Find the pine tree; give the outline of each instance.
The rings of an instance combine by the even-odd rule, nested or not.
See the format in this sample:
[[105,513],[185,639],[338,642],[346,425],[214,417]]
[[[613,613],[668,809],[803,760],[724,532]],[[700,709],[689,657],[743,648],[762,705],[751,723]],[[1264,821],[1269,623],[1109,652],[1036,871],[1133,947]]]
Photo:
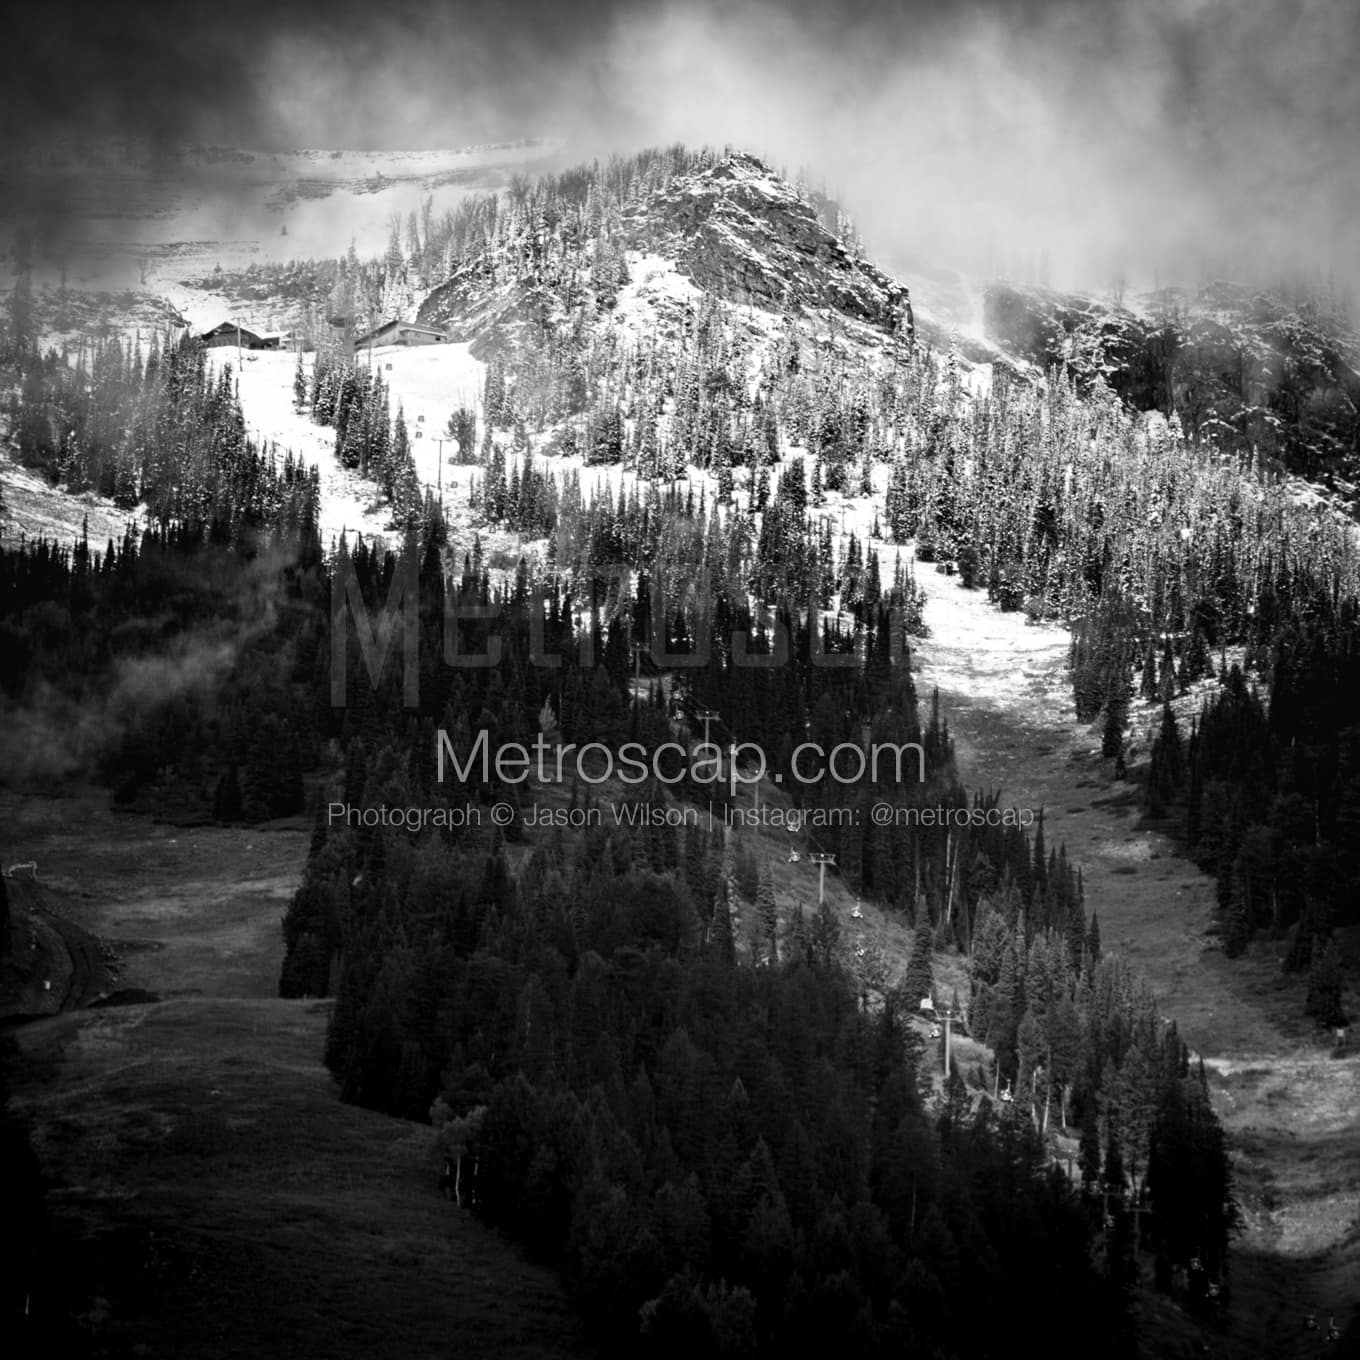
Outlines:
[[1092,966],[1101,959],[1101,945],[1097,914],[1093,911],[1091,915],[1085,941],[1085,948],[1091,962]]
[[995,1050],[998,1074],[1009,1074],[1013,1072],[1016,1059],[1016,1036],[1023,1009],[1016,944],[1013,938],[1005,950],[997,983],[991,994],[988,1009],[988,1032],[986,1040]]
[[1199,1256],[1204,1270],[1214,1275],[1226,1271],[1228,1238],[1240,1223],[1240,1213],[1234,1196],[1232,1168],[1223,1129],[1212,1109],[1201,1066],[1197,1074],[1169,1083],[1161,1099],[1152,1133],[1146,1184],[1154,1211],[1152,1230],[1158,1253],[1174,1263],[1185,1264]]
[[1102,1168],[1102,1186],[1109,1191],[1121,1192],[1125,1189],[1127,1182],[1123,1159],[1114,1129],[1113,1119],[1107,1130],[1106,1144]]
[[1098,1124],[1094,1102],[1090,1102],[1082,1120],[1078,1161],[1083,1189],[1092,1190],[1099,1184],[1101,1164],[1101,1151]]
[[1244,878],[1240,855],[1230,876],[1227,905],[1222,914],[1222,929],[1224,953],[1230,958],[1239,957],[1245,950],[1249,941],[1251,931]]
[[224,823],[230,823],[240,820],[243,814],[243,805],[237,764],[232,760],[219,780],[214,793],[213,816],[215,820]]
[[834,913],[827,902],[823,902],[819,906],[812,922],[811,932],[812,946],[817,963],[824,968],[829,968],[834,965],[840,937],[840,926]]
[[929,927],[923,923],[916,928],[911,952],[903,983],[907,996],[913,1005],[923,998],[933,998],[933,979],[932,952]]
[[1118,678],[1114,682],[1114,691],[1107,700],[1105,718],[1102,733],[1102,756],[1113,759],[1123,753],[1124,731],[1127,724],[1129,700],[1129,682],[1126,670],[1120,665]]
[[1314,940],[1305,1007],[1305,1012],[1322,1025],[1330,1028],[1344,1026],[1347,1020],[1342,1000],[1344,981],[1339,954],[1335,940],[1330,938],[1325,941]]
[[1163,704],[1160,732],[1153,743],[1144,800],[1145,807],[1151,817],[1164,816],[1169,806],[1180,798],[1184,792],[1186,775],[1186,760],[1174,713],[1169,704]]
[[760,874],[756,906],[756,923],[753,935],[758,951],[762,953],[768,945],[768,957],[777,961],[777,902],[772,878],[767,869]]
[[0,957],[7,955],[11,950],[12,945],[11,936],[11,919],[7,888],[3,876],[0,876]]

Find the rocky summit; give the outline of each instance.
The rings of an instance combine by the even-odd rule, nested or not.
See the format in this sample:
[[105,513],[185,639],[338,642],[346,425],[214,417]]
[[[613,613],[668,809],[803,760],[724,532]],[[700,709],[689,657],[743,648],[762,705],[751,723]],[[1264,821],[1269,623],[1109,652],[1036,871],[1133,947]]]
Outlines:
[[911,311],[907,289],[847,246],[824,222],[812,202],[754,155],[732,152],[711,168],[679,179],[666,191],[651,196],[624,218],[629,245],[672,253],[682,271],[698,285],[729,300],[749,305],[830,309],[874,326],[890,328]]
[[[628,283],[634,285],[629,301],[643,303],[651,320],[674,323],[701,293],[729,304],[776,313],[816,313],[833,319],[866,343],[881,344],[885,333],[913,334],[913,318],[908,288],[863,257],[848,221],[830,201],[794,185],[753,154],[729,151],[706,162],[679,158],[673,166],[654,166],[616,189],[602,207],[592,190],[580,204],[579,223],[559,224],[563,197],[570,203],[571,185],[534,215],[517,217],[478,252],[463,259],[417,308],[420,322],[448,327],[454,339],[471,341],[479,357],[500,349],[524,326],[540,331],[564,324],[586,302],[592,319],[613,311]],[[654,280],[669,274],[666,286],[641,287],[640,267]]]

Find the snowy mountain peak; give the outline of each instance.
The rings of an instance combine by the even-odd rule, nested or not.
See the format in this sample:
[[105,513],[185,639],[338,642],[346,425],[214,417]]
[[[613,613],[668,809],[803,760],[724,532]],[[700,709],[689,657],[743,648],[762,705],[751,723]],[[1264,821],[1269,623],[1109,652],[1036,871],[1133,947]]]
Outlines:
[[592,325],[612,315],[633,321],[640,305],[663,335],[683,318],[685,302],[701,293],[752,311],[751,322],[762,327],[758,314],[813,314],[880,346],[886,333],[911,329],[912,319],[907,288],[863,258],[848,221],[830,201],[797,188],[758,157],[746,152],[689,152],[675,149],[541,181],[521,200],[504,204],[480,226],[473,226],[447,278],[419,307],[419,321],[448,327],[456,339],[471,341],[480,356],[500,348],[525,327],[539,333],[582,320]]
[[907,288],[862,258],[853,242],[842,239],[822,219],[815,204],[753,154],[732,151],[709,168],[679,178],[625,215],[623,226],[629,245],[670,255],[697,285],[729,300],[756,306],[836,311],[851,320],[891,329],[908,306]]

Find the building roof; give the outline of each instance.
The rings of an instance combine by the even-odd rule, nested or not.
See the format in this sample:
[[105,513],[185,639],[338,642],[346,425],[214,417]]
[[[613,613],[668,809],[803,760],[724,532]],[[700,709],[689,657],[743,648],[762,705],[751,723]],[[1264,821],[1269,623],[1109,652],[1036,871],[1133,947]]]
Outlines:
[[398,331],[412,331],[433,336],[446,337],[448,333],[445,329],[420,323],[404,321],[399,319],[393,319],[382,323],[374,329],[355,339],[354,344],[358,346],[369,342],[386,333]]
[[200,338],[204,339],[221,334],[239,334],[243,337],[258,339],[263,338],[260,332],[254,331],[248,327],[232,321],[224,321],[200,334]]

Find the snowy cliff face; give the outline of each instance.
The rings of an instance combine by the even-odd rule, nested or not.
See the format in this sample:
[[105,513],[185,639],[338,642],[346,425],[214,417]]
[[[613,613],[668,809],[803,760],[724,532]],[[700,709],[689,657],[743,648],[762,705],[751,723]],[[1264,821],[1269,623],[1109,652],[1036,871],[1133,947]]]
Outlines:
[[733,153],[709,170],[682,179],[623,218],[623,228],[631,246],[668,253],[697,285],[730,301],[768,308],[825,309],[873,326],[891,330],[908,305],[907,288],[855,254],[824,225],[812,203],[752,155]]
[[530,212],[501,231],[494,245],[464,260],[418,309],[420,321],[449,327],[455,339],[473,342],[473,352],[483,357],[514,343],[517,335],[613,322],[634,333],[674,334],[704,294],[736,309],[749,332],[766,329],[777,315],[812,314],[839,327],[847,338],[869,347],[881,346],[889,334],[912,323],[908,289],[869,262],[825,225],[815,203],[753,155],[730,153],[696,172],[677,175],[658,187],[640,185],[600,207],[582,209],[582,220],[545,223],[543,211]]
[[1352,500],[1360,473],[1360,347],[1348,322],[1314,304],[1223,282],[1190,293],[1168,289],[1119,306],[1097,298],[995,284],[985,294],[984,323],[988,338],[1014,356],[1044,368],[1066,364],[1081,382],[1100,376],[1134,409],[1176,413],[1187,433],[1244,453],[1257,452],[1302,476],[1325,483]]

